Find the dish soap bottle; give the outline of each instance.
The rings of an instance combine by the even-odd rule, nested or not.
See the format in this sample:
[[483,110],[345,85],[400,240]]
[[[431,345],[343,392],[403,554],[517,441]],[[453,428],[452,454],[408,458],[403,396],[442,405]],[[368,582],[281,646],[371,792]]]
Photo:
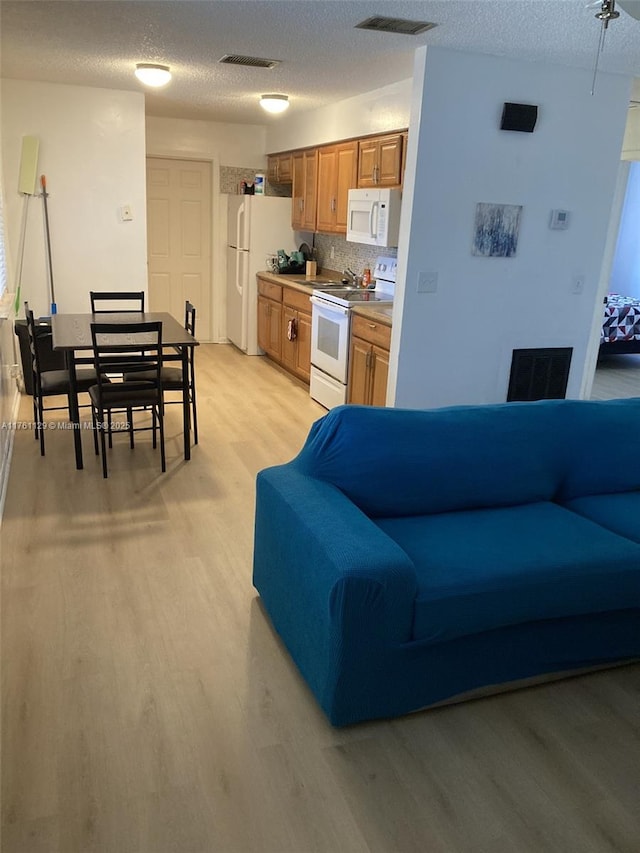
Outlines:
[[362,282],[362,287],[366,288],[370,287],[371,283],[371,272],[370,268],[365,268],[363,273]]

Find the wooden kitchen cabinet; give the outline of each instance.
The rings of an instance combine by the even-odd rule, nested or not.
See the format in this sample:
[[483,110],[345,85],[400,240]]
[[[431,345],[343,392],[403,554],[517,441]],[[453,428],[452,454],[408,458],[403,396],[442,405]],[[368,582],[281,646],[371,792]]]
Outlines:
[[357,174],[358,142],[354,141],[318,148],[318,175],[317,179],[318,193],[316,228],[318,232],[347,234],[347,212],[348,190],[357,186]]
[[271,359],[308,384],[310,380],[311,338],[311,311],[310,294],[285,285],[279,285],[258,276],[258,344]]
[[317,149],[311,149],[292,153],[292,184],[292,229],[297,230],[316,231],[317,172],[318,154]]
[[349,364],[349,376],[347,402],[362,405],[385,406],[388,380],[391,327],[361,315],[354,315],[352,319]]
[[292,171],[292,156],[290,152],[286,154],[277,154],[268,156],[268,162],[267,177],[268,181],[275,183],[292,183],[293,172]]
[[402,186],[403,145],[405,134],[400,132],[381,136],[364,138],[359,141],[357,186],[361,188],[380,187],[397,188]]
[[282,353],[282,287],[258,278],[258,344],[273,360],[280,361]]
[[311,305],[307,294],[285,287],[283,293],[282,336],[282,365],[308,384],[310,380],[311,336]]

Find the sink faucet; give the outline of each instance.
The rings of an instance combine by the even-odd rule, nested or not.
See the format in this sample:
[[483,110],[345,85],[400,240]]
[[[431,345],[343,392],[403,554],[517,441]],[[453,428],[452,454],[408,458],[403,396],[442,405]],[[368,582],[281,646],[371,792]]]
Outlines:
[[351,284],[356,284],[357,275],[349,268],[346,268],[343,272],[343,276],[345,276],[351,279]]

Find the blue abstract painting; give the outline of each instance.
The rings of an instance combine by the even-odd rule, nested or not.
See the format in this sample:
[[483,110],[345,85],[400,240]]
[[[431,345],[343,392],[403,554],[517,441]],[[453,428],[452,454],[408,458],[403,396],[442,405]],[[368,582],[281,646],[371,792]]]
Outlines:
[[477,203],[476,210],[472,255],[488,257],[512,257],[516,253],[522,205],[514,205],[483,203]]

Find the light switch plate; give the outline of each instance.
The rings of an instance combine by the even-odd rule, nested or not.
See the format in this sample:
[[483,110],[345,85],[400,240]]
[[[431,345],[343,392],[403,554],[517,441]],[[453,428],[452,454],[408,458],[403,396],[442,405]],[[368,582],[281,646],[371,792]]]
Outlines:
[[420,271],[418,275],[417,292],[422,293],[433,293],[437,292],[438,286],[438,273],[434,271]]

